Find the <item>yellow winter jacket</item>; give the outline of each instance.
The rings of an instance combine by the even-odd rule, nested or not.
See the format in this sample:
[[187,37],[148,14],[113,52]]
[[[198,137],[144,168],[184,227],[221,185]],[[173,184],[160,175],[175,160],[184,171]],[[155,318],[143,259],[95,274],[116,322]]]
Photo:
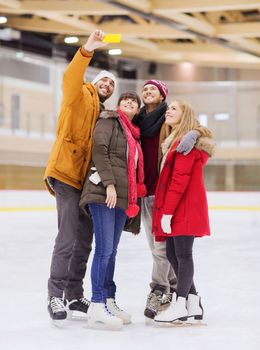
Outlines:
[[95,87],[90,83],[83,83],[84,73],[94,53],[86,53],[82,54],[81,49],[79,49],[70,63],[64,73],[62,89],[63,95],[56,133],[56,140],[53,146],[44,176],[45,183],[51,194],[55,195],[47,180],[48,177],[52,177],[81,190],[82,188],[91,157],[92,136],[96,120],[99,114],[99,98]]

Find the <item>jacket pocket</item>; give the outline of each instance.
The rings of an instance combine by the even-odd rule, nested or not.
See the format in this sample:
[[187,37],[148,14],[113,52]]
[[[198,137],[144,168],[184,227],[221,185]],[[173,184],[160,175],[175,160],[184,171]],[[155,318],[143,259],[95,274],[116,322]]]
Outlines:
[[84,152],[81,147],[73,143],[68,139],[63,139],[58,155],[55,168],[59,172],[63,174],[67,177],[72,179],[73,180],[80,181],[81,179],[81,173],[84,161],[85,161],[84,156]]

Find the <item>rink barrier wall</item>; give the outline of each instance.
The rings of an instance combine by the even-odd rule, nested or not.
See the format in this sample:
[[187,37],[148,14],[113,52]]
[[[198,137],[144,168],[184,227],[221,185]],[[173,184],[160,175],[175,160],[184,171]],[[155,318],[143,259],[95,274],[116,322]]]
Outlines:
[[[205,184],[208,191],[260,191],[260,163],[258,160],[249,162],[241,162],[237,164],[233,161],[225,160],[224,164],[223,162],[212,159],[205,168],[204,173]],[[29,166],[10,164],[0,164],[0,189],[21,190],[44,190],[45,186],[43,179],[45,167],[41,166]]]

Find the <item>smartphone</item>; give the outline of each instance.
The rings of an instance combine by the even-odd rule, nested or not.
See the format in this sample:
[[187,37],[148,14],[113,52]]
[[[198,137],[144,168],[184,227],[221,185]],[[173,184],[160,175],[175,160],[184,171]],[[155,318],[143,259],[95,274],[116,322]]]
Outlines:
[[104,37],[103,42],[108,43],[119,43],[121,40],[121,34],[105,34]]

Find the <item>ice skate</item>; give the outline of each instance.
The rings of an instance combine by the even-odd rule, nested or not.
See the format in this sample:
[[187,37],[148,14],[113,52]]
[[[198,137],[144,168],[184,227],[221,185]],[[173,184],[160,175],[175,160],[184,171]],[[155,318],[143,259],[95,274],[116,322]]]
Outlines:
[[112,298],[108,298],[107,301],[106,305],[109,312],[113,314],[115,316],[121,319],[122,320],[124,325],[132,323],[131,322],[131,315],[126,312],[118,307],[115,301],[116,300]]
[[100,329],[119,330],[121,329],[123,325],[123,321],[109,312],[104,303],[97,303],[91,302],[87,315],[87,324],[89,328]]
[[207,326],[207,323],[206,323],[202,321],[204,317],[204,311],[201,302],[201,297],[197,295],[191,294],[189,294],[186,303],[186,305],[188,313],[188,319],[187,324],[188,324],[192,326]]
[[187,300],[186,305],[188,313],[188,317],[191,318],[193,317],[195,321],[196,320],[202,320],[203,318],[204,311],[202,306],[201,303],[201,297],[197,295],[193,294],[189,294]]
[[187,319],[188,313],[186,307],[186,298],[182,297],[178,297],[176,301],[176,294],[174,293],[175,294],[172,301],[170,306],[165,310],[161,312],[154,318],[155,322],[173,322],[186,321]]
[[67,314],[64,303],[62,298],[52,296],[50,297],[49,297],[47,305],[49,314],[52,320],[52,324],[55,326],[59,327],[63,327],[65,323],[66,317],[67,319]]
[[147,298],[146,307],[144,311],[144,314],[147,318],[152,319],[156,316],[159,310],[161,303],[163,295],[163,292],[160,290],[154,289],[149,293]]
[[66,300],[65,304],[68,317],[68,319],[75,320],[86,320],[88,310],[90,303],[86,298],[83,297],[79,299],[74,299],[70,301]]

